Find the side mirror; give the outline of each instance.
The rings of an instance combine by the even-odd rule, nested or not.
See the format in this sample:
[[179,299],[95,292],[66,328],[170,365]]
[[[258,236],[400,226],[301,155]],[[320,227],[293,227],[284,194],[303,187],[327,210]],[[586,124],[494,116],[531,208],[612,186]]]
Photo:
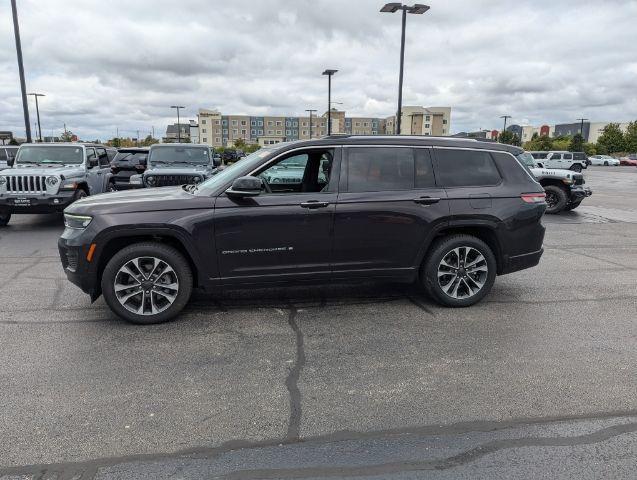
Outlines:
[[262,179],[251,176],[243,176],[245,177],[240,177],[234,180],[231,187],[225,192],[229,197],[234,198],[254,197],[260,195],[263,185]]
[[536,162],[537,166],[540,168],[544,168],[544,165],[542,163],[538,162]]
[[222,164],[221,158],[219,157],[213,157],[213,166],[218,167]]
[[92,158],[88,160],[88,164],[89,168],[94,168],[98,166],[98,162],[97,158]]
[[14,166],[15,161],[15,157],[9,156],[8,155],[7,162],[7,166],[10,168]]

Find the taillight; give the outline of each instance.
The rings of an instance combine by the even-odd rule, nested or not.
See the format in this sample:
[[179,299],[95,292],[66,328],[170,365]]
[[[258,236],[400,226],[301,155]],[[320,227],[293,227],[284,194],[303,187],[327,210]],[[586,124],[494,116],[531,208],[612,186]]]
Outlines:
[[526,194],[521,194],[520,197],[524,202],[533,204],[536,203],[544,203],[545,201],[545,197],[546,197],[545,193],[524,193]]

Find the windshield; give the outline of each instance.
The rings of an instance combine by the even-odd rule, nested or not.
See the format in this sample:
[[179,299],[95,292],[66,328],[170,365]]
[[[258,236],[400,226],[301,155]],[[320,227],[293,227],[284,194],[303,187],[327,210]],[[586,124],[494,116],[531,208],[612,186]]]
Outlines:
[[211,161],[208,149],[199,147],[166,147],[168,146],[152,149],[150,155],[150,164],[165,164],[182,163],[202,165],[210,165]]
[[524,165],[530,168],[534,168],[536,166],[536,162],[532,155],[531,154],[527,152],[520,153],[522,154],[517,155],[518,160]]
[[201,184],[197,188],[197,193],[201,192],[203,194],[209,193],[220,185],[224,184],[234,177],[243,167],[257,166],[263,158],[272,153],[273,149],[262,148],[223,169]]
[[84,160],[83,149],[77,146],[24,146],[20,148],[16,157],[16,164],[82,164]]

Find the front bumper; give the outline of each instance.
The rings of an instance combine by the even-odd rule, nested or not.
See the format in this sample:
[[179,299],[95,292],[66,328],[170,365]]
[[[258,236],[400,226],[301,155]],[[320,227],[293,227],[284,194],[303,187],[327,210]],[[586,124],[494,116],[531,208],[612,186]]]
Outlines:
[[574,187],[571,187],[571,193],[569,199],[569,203],[573,204],[576,203],[580,203],[583,199],[592,195],[592,191],[589,187],[578,186]]
[[86,261],[90,245],[83,242],[79,236],[71,234],[69,237],[65,237],[66,231],[58,241],[58,248],[63,268],[68,280],[79,287],[83,291],[91,296],[92,301],[96,300],[100,294],[99,287],[96,283],[97,274],[96,270],[97,266],[96,263]]
[[0,194],[0,212],[16,214],[32,214],[61,212],[75,200],[75,189],[68,191],[61,191],[55,195],[19,194]]

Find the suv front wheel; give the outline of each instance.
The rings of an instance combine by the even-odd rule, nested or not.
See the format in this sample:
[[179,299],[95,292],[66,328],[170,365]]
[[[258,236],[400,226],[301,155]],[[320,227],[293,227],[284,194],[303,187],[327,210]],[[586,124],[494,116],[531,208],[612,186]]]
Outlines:
[[467,307],[478,302],[488,294],[494,284],[497,266],[495,256],[487,244],[478,238],[468,235],[453,235],[436,241],[429,252],[422,269],[421,279],[428,294],[440,304],[451,307]]
[[149,242],[131,245],[118,252],[108,262],[102,276],[101,283],[103,295],[110,308],[120,317],[130,322],[140,324],[151,324],[160,323],[170,320],[182,310],[190,298],[193,282],[191,269],[187,261],[179,251],[170,246],[158,243]]

